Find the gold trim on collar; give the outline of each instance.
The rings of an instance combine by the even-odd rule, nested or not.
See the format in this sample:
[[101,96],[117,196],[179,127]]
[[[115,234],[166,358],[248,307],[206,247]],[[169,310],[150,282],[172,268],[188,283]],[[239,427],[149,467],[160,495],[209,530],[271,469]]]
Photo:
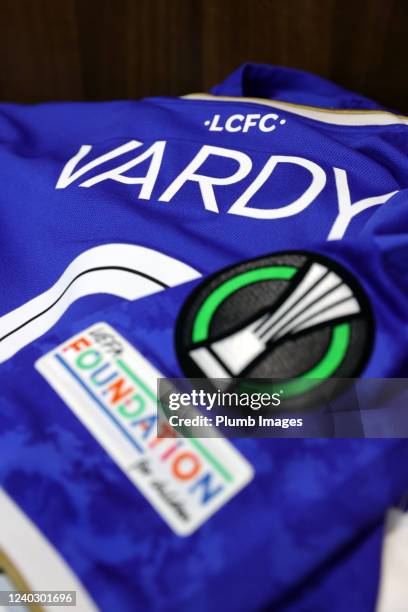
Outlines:
[[[2,569],[11,580],[19,592],[31,592],[33,588],[31,588],[22,574],[11,560],[1,548],[0,551],[0,569]],[[40,604],[32,604],[28,603],[23,605],[33,612],[45,612],[43,606]]]
[[302,105],[286,102],[261,98],[225,96],[221,96],[203,93],[195,93],[182,96],[182,99],[203,100],[218,102],[236,102],[257,104],[286,111],[295,114],[326,123],[348,126],[381,125],[408,125],[408,117],[394,114],[388,111],[375,110],[335,109],[331,109]]

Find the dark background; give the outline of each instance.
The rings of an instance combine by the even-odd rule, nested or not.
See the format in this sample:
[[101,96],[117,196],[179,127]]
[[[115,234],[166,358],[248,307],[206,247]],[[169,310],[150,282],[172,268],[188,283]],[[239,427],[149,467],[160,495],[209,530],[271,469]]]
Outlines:
[[34,102],[48,100],[97,100],[119,98],[135,98],[154,95],[175,95],[206,90],[242,63],[249,60],[302,68],[329,78],[350,89],[359,92],[408,114],[407,58],[408,54],[408,0],[0,0],[0,99],[5,101]]

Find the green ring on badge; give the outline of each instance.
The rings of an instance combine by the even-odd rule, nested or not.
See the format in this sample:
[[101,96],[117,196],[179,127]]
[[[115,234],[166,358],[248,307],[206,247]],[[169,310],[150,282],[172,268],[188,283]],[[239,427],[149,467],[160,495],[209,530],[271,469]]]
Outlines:
[[[291,280],[298,271],[297,267],[280,265],[264,267],[244,272],[226,281],[217,287],[205,300],[198,311],[193,325],[192,336],[193,343],[204,341],[208,339],[211,322],[215,313],[223,301],[242,288],[251,284],[267,280]],[[348,350],[351,333],[350,324],[346,322],[333,327],[329,346],[325,354],[319,362],[309,370],[293,380],[278,385],[280,390],[284,391],[285,397],[291,397],[299,395],[311,390],[319,385],[323,379],[330,378],[341,364]],[[262,385],[262,390],[271,393],[276,392],[277,386],[276,383],[269,385]],[[245,383],[251,387],[251,383]]]

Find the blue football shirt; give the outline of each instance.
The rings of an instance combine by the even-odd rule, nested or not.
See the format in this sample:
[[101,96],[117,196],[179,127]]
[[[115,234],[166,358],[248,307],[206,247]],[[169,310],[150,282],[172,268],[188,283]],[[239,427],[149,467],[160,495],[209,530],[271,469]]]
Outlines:
[[[241,277],[253,314],[259,296],[250,293],[271,277],[258,276],[261,268],[283,285],[312,261],[353,280],[341,286],[345,293],[356,282],[370,312],[370,326],[364,318],[363,302],[346,293],[350,324],[341,316],[334,327],[325,329],[323,363],[327,376],[405,377],[408,358],[407,139],[408,119],[318,77],[296,70],[247,64],[207,94],[129,101],[0,106],[1,225],[0,326],[0,481],[3,489],[1,545],[9,564],[30,588],[75,585],[84,610],[202,610],[325,610],[329,600],[335,610],[372,610],[376,598],[383,515],[408,487],[408,444],[399,439],[298,439],[180,440],[155,436],[155,378],[189,376],[175,342],[175,328],[191,297],[230,269]],[[193,327],[191,342],[204,340],[230,306],[220,300],[232,287],[228,271],[212,303],[201,304]],[[360,565],[359,586],[342,595]],[[47,562],[48,581],[40,581],[36,567]]]

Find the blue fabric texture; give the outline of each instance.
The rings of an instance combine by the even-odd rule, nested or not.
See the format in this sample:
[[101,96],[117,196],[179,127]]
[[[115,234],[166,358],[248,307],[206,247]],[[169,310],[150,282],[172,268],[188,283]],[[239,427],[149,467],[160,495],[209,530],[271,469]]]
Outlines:
[[[288,106],[274,109],[272,100],[333,110],[382,110],[379,105],[316,76],[284,68],[246,64],[215,88],[209,99],[165,98],[99,103],[46,104],[33,106],[0,105],[0,262],[0,324],[8,335],[6,315],[49,289],[77,256],[95,246],[122,243],[150,248],[191,266],[203,277],[240,261],[283,250],[305,250],[330,256],[351,271],[365,289],[373,309],[376,330],[373,351],[362,377],[405,377],[408,365],[408,120],[380,112],[382,119],[349,124],[304,116]],[[50,328],[0,364],[0,484],[58,550],[102,610],[248,611],[266,609],[278,612],[371,612],[377,595],[383,516],[408,488],[408,443],[398,439],[347,440],[241,439],[233,443],[255,468],[254,480],[189,537],[177,537],[34,367],[35,361],[74,334],[99,321],[107,321],[167,377],[183,376],[174,347],[174,327],[183,303],[201,278],[133,301],[105,293],[90,294],[72,303]],[[204,146],[211,147],[194,172],[220,180],[213,184],[214,208],[195,179],[183,183],[166,202],[164,194]],[[209,130],[210,125],[224,126],[231,115],[278,114],[267,121],[276,128],[265,133],[255,125],[245,131]],[[286,156],[254,191],[245,208],[230,212],[236,201],[249,189],[271,156]],[[324,173],[320,189],[302,209],[289,208],[311,185],[310,171],[299,159],[311,162]],[[114,175],[114,171],[159,142],[166,142],[154,177],[152,155]],[[56,189],[63,169],[84,144],[92,147],[70,169],[71,182]],[[132,141],[141,145],[92,166],[90,162]],[[251,169],[241,179],[222,184],[245,162],[234,153],[238,152],[251,161]],[[338,211],[348,194],[354,208],[350,219]],[[80,184],[110,170],[111,175],[90,185]],[[150,171],[150,191],[134,179],[145,178]],[[245,97],[268,99],[269,105],[245,101]],[[382,201],[359,205],[361,201],[385,196]],[[76,179],[74,173],[89,164],[89,169]]]

